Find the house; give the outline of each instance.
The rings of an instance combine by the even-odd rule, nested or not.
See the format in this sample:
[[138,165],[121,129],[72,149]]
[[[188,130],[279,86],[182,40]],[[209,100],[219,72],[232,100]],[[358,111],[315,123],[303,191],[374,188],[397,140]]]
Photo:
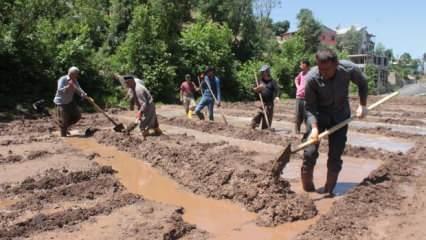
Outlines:
[[383,93],[388,91],[390,86],[389,85],[388,79],[389,75],[389,60],[384,56],[379,56],[372,53],[370,54],[363,54],[349,55],[348,58],[353,62],[364,72],[366,71],[366,66],[368,65],[372,65],[376,67],[377,71],[376,88],[376,92],[379,93]]
[[[336,39],[337,32],[332,29],[324,25],[322,25],[322,29],[321,34],[319,38],[321,44],[328,46],[334,46],[337,44]],[[292,32],[288,32],[277,36],[277,40],[280,44],[288,40],[294,36],[297,32],[298,31],[294,31]]]
[[367,31],[367,27],[365,26],[351,26],[345,28],[337,27],[336,30],[337,35],[343,35],[350,31],[352,29],[353,29],[361,33],[361,42],[360,46],[358,50],[355,54],[369,54],[374,52],[375,44],[373,40],[375,36]]

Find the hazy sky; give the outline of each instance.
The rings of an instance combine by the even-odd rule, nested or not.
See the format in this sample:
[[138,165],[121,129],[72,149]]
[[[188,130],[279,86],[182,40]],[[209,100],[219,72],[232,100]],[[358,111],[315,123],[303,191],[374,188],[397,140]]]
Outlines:
[[316,18],[325,25],[331,28],[334,28],[339,25],[343,27],[354,25],[365,25],[372,34],[376,35],[375,43],[381,42],[388,48],[392,48],[395,55],[399,55],[404,52],[408,52],[414,57],[421,57],[426,51],[426,0],[359,0],[355,1],[333,0],[281,0],[281,6],[273,11],[271,17],[276,21],[285,20],[289,20],[291,24],[291,31],[297,28],[297,21],[296,16],[301,8],[307,8],[313,11]]

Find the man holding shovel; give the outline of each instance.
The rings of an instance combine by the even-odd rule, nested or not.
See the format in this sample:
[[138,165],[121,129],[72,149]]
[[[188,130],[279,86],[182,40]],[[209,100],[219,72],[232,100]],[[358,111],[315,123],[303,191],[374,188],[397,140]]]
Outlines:
[[74,95],[75,93],[79,94],[82,98],[86,98],[87,95],[81,88],[78,81],[79,75],[79,69],[74,66],[68,69],[68,74],[60,78],[57,83],[57,89],[56,94],[53,100],[57,107],[57,111],[58,125],[59,123],[61,137],[66,137],[68,132],[68,128],[72,125],[78,122],[81,118],[81,114],[74,100]]
[[[310,125],[311,129],[309,136],[309,140],[314,140],[318,143],[304,148],[303,164],[301,170],[301,178],[304,191],[312,192],[316,190],[313,181],[313,173],[316,162],[319,155],[318,151],[319,145],[319,133],[336,125],[344,121],[349,118],[351,114],[348,97],[350,80],[357,86],[360,100],[360,104],[356,112],[357,117],[362,118],[366,116],[368,110],[366,106],[367,102],[368,88],[366,77],[356,65],[348,61],[339,61],[335,52],[329,49],[319,50],[316,54],[317,67],[313,68],[308,74],[306,78],[305,98],[308,124]],[[332,195],[337,182],[338,176],[342,166],[342,161],[341,157],[345,148],[347,137],[348,126],[347,125],[328,136],[329,147],[327,165],[327,178],[323,189],[319,190],[320,193]]]
[[204,120],[204,114],[200,111],[202,111],[204,107],[208,107],[209,116],[209,120],[214,121],[214,108],[215,102],[218,107],[220,107],[221,101],[220,79],[215,75],[215,68],[211,66],[208,66],[205,72],[205,76],[201,84],[200,88],[202,91],[202,97],[195,109],[195,113],[199,118],[200,120]]
[[123,77],[127,87],[132,91],[133,96],[135,96],[135,101],[137,106],[140,106],[139,110],[137,113],[137,121],[139,121],[139,126],[141,130],[142,134],[144,138],[149,135],[149,130],[153,129],[155,135],[161,135],[162,133],[161,129],[159,128],[154,101],[152,96],[146,87],[136,81],[134,77],[129,75]]
[[260,101],[262,106],[260,106],[258,111],[255,116],[252,120],[251,125],[252,129],[257,128],[262,121],[261,129],[265,129],[270,128],[272,123],[274,107],[274,101],[279,101],[279,89],[278,85],[276,81],[272,79],[270,71],[270,67],[267,65],[263,65],[260,70],[261,78],[259,83],[256,76],[256,85],[253,89],[259,96]]

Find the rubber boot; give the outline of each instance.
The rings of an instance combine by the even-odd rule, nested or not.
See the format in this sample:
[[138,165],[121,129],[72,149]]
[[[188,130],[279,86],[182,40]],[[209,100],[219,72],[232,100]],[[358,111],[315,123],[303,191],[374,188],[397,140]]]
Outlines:
[[200,120],[204,120],[205,118],[203,113],[199,112],[195,112],[197,116],[198,116]]
[[60,132],[61,137],[66,137],[68,132],[66,128],[62,128],[61,127]]
[[192,110],[189,110],[187,115],[189,119],[192,119],[192,113],[193,115]]
[[163,133],[161,129],[159,128],[155,128],[154,130],[154,134],[158,136],[162,135]]
[[328,171],[327,173],[327,177],[326,182],[323,188],[318,191],[318,193],[323,194],[329,194],[330,196],[334,196],[334,195],[333,191],[337,183],[339,173],[338,172],[334,172]]
[[302,184],[304,191],[309,192],[313,192],[315,191],[315,187],[313,181],[313,174],[314,168],[312,167],[302,166],[301,171],[301,178]]

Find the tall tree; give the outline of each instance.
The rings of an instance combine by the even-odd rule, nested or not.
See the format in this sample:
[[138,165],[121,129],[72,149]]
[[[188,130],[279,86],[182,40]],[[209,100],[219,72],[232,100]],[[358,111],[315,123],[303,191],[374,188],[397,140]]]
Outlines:
[[341,51],[345,51],[349,53],[350,54],[358,54],[360,51],[362,40],[362,33],[358,31],[355,27],[350,27],[352,28],[345,33],[337,36],[337,48]]
[[272,26],[273,31],[277,37],[278,36],[281,35],[285,33],[289,30],[290,26],[290,22],[287,20],[283,21],[281,21],[273,23]]
[[301,9],[297,16],[299,23],[298,27],[299,27],[297,34],[303,39],[304,43],[305,46],[308,53],[312,53],[316,52],[319,46],[320,42],[320,37],[322,29],[321,24],[315,19],[313,14],[311,10],[307,9]]
[[412,63],[412,58],[410,54],[405,52],[406,53],[404,53],[400,56],[399,60],[401,64],[408,65]]

